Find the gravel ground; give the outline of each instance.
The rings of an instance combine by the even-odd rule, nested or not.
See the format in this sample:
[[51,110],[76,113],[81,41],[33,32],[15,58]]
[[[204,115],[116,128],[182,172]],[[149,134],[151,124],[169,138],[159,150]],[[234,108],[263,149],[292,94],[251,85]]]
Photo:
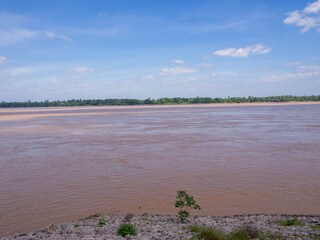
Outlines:
[[[34,232],[25,234],[18,234],[0,239],[5,240],[17,239],[21,240],[34,239],[123,239],[164,239],[168,240],[173,239],[189,239],[196,234],[191,232],[186,228],[190,225],[196,225],[207,226],[222,230],[227,233],[245,226],[250,226],[272,234],[280,234],[286,239],[320,239],[320,215],[298,215],[276,214],[272,215],[258,214],[253,214],[229,216],[191,216],[186,223],[181,223],[176,215],[150,215],[146,214],[133,216],[113,215],[94,215],[87,218],[66,223],[59,225],[51,225]],[[117,236],[117,230],[120,224],[127,220],[137,228],[137,236],[126,235],[126,237]],[[303,225],[285,226],[281,226],[278,221],[284,221],[290,219],[296,219]],[[98,222],[105,221],[106,225],[98,226]]]

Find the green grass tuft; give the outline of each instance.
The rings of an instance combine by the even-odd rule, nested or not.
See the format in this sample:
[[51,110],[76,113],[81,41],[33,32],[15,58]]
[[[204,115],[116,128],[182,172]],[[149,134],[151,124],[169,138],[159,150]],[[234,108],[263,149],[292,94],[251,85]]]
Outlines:
[[129,223],[122,223],[119,227],[117,231],[117,234],[124,237],[127,235],[133,235],[133,236],[137,235],[137,231],[134,225],[133,225]]
[[226,235],[221,231],[210,227],[194,225],[190,225],[189,227],[188,225],[188,230],[197,234],[190,239],[197,240],[203,239],[206,240],[227,240]]
[[98,224],[97,225],[98,227],[102,227],[102,226],[106,225],[106,219],[105,221],[104,217],[101,217],[99,220]]
[[100,214],[94,214],[92,215],[91,215],[87,217],[83,218],[86,220],[93,219],[95,219],[103,216]]
[[130,222],[130,220],[135,216],[131,213],[129,213],[124,217],[124,221],[126,222]]
[[186,228],[191,232],[196,232],[194,233],[202,232],[200,231],[204,228],[201,226],[195,225],[191,225]]
[[282,226],[304,226],[305,224],[303,222],[299,221],[296,219],[289,219],[285,220],[278,220],[274,222]]
[[243,228],[236,230],[232,232],[228,235],[228,239],[233,240],[248,240],[252,239],[252,238],[248,232]]
[[310,226],[312,229],[316,229],[320,228],[320,224],[319,226],[312,225]]
[[282,240],[286,239],[286,238],[279,234],[272,234],[264,232],[252,226],[245,226],[236,230],[235,230],[228,234],[221,231],[220,230],[209,227],[195,225],[191,225],[186,228],[191,232],[197,233],[190,239],[197,240],[202,240],[200,239],[209,240],[243,240],[258,239],[263,240],[267,239],[274,240]]

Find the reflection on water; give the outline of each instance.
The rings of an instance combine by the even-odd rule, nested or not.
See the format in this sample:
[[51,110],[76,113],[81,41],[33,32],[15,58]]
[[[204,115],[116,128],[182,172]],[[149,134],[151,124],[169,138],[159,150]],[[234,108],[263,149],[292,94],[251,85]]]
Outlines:
[[[176,212],[173,206],[176,190],[187,189],[195,198],[202,207],[200,214],[225,215],[247,213],[320,213],[320,105],[289,105],[285,106],[190,107],[134,108],[75,108],[39,110],[21,109],[17,111],[0,112],[0,166],[0,236],[34,230],[52,223],[59,223],[99,212],[106,213],[154,213],[167,214]],[[35,116],[23,118],[26,114]]]

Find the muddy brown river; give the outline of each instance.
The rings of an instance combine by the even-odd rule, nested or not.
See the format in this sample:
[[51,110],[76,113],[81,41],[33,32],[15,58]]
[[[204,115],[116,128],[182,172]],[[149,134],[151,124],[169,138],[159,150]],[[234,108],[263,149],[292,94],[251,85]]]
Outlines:
[[320,104],[308,104],[258,105],[196,105],[174,106],[55,108],[0,109],[0,236],[35,230],[45,226],[84,217],[95,213],[140,214],[144,213],[165,214],[177,213],[174,203],[177,190],[187,190],[203,209],[196,214],[211,215],[229,215],[247,213],[285,213],[320,214]]

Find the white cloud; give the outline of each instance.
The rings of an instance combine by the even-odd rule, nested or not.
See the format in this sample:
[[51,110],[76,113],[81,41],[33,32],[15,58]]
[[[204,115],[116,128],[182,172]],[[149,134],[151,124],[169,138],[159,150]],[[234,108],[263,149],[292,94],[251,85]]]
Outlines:
[[184,84],[189,83],[196,82],[200,80],[198,77],[190,77],[188,78],[176,79],[170,80],[172,79],[168,80],[164,80],[163,79],[162,84],[166,85],[179,84]]
[[308,14],[309,13],[314,13],[314,14],[319,12],[320,10],[320,0],[317,1],[310,4],[306,7],[305,6],[304,12]]
[[208,63],[204,64],[200,65],[200,66],[206,68],[214,66],[210,63]]
[[259,44],[251,46],[251,51],[252,53],[261,54],[265,54],[271,51],[272,48],[266,48],[268,47],[261,45],[263,44]]
[[310,28],[319,26],[320,22],[320,19],[317,17],[308,17],[303,14],[301,14],[298,10],[290,13],[289,12],[289,16],[284,20],[284,23],[289,24],[295,24],[295,25],[303,27],[301,31],[304,32],[308,31]]
[[4,46],[14,44],[25,39],[35,36],[35,33],[26,29],[18,28],[14,28],[16,29],[0,29],[0,46]]
[[79,83],[77,84],[76,85],[76,86],[81,88],[90,86],[90,84],[86,83]]
[[52,85],[60,85],[64,84],[64,82],[56,79],[52,79],[54,80],[50,80],[48,83]]
[[199,25],[198,24],[194,26],[188,26],[187,29],[189,32],[191,29],[191,33],[194,34],[204,33],[209,32],[222,30],[226,30],[231,29],[231,30],[238,29],[248,28],[251,22],[255,22],[261,19],[262,18],[264,18],[265,17],[261,15],[257,17],[249,16],[245,19],[235,21],[231,22],[227,22],[222,24],[211,23],[207,24],[203,24],[203,23]]
[[320,65],[310,65],[308,66],[300,66],[296,69],[300,72],[308,72],[312,71],[319,72],[320,74]]
[[147,75],[142,78],[146,79],[154,79],[156,77],[153,75]]
[[320,65],[310,65],[308,66],[299,66],[296,73],[287,73],[275,75],[261,77],[261,78],[247,81],[247,83],[260,82],[280,82],[290,80],[304,80],[309,78],[316,77],[320,76]]
[[211,54],[210,54],[200,57],[204,60],[209,60],[211,58]]
[[86,67],[75,67],[73,68],[72,69],[72,70],[74,73],[83,74],[83,75],[89,73],[89,72],[93,72],[97,69]]
[[[284,23],[287,24],[294,24],[297,26],[303,27],[301,31],[305,32],[314,27],[319,27],[320,25],[320,15],[318,14],[320,10],[320,0],[317,1],[312,3],[305,7],[302,11],[298,10],[288,13],[288,17],[284,19]],[[310,14],[317,14],[315,15],[308,15]],[[320,28],[318,28],[318,31],[320,31]]]
[[37,69],[36,69],[32,67],[16,67],[18,68],[13,68],[5,71],[5,73],[13,77],[18,77],[22,75],[28,75],[33,74],[37,72]]
[[121,28],[117,27],[112,27],[114,28],[92,29],[75,29],[74,31],[77,33],[87,35],[105,36],[116,36],[120,34],[121,32]]
[[2,46],[11,45],[21,41],[35,36],[36,34],[35,32],[24,27],[22,26],[25,24],[29,22],[30,22],[29,19],[23,16],[9,13],[7,12],[0,11],[0,46]]
[[171,62],[179,64],[183,64],[186,62],[184,60],[176,59],[177,60],[172,60]]
[[97,17],[107,17],[110,15],[107,13],[103,12],[99,12],[97,15]]
[[291,80],[299,80],[308,78],[314,76],[320,76],[320,73],[318,72],[308,72],[302,73],[298,72],[300,73],[287,73],[278,75],[266,76],[261,78],[260,80],[264,82],[277,82]]
[[235,48],[226,48],[228,49],[218,50],[213,53],[214,55],[225,56],[229,56],[234,53],[237,49]]
[[62,39],[66,41],[71,41],[71,38],[68,37],[64,35],[59,35],[51,32],[47,32],[46,35],[48,37],[52,39]]
[[217,74],[216,73],[212,73],[211,76],[212,78],[213,76],[213,78],[217,76]]
[[6,57],[2,56],[0,56],[0,65],[4,63],[6,61]]
[[272,48],[269,48],[261,44],[257,44],[255,45],[249,46],[242,48],[237,49],[235,48],[229,48],[215,51],[213,54],[215,55],[222,56],[242,57],[248,57],[250,53],[259,54],[264,54],[270,52]]
[[295,66],[300,65],[303,63],[301,62],[289,62],[284,65],[286,66]]
[[167,75],[175,75],[186,74],[195,73],[199,71],[196,69],[188,68],[176,67],[174,68],[163,68],[160,74],[158,74],[162,76]]
[[[268,68],[259,68],[261,69],[256,69],[251,71],[251,73],[260,73],[270,72],[270,69]],[[248,72],[249,73],[250,75],[250,72]]]

